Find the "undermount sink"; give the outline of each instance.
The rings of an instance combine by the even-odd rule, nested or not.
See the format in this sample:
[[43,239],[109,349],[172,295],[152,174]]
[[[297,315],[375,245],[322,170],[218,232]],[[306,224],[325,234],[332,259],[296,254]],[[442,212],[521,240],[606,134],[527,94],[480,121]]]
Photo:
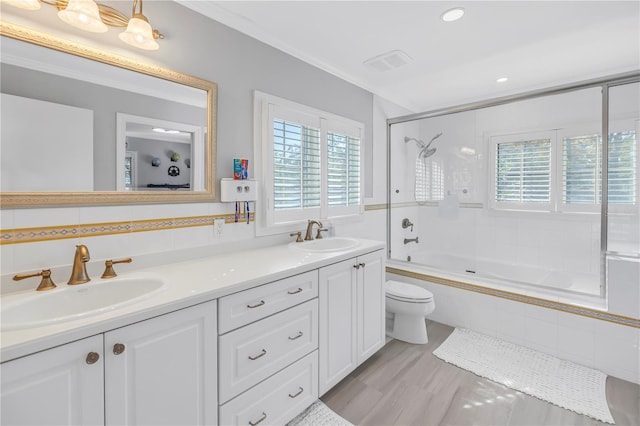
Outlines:
[[27,294],[3,297],[0,313],[1,327],[3,331],[43,326],[70,321],[99,314],[120,308],[124,306],[144,300],[162,289],[165,284],[162,279],[157,276],[149,274],[138,274],[106,280],[100,279],[83,284],[70,286],[60,285],[55,289],[44,292],[38,292],[34,291]]
[[339,237],[318,239],[310,241],[306,241],[299,243],[290,243],[291,246],[297,249],[312,252],[330,252],[344,250],[353,248],[359,245],[359,241],[353,238]]

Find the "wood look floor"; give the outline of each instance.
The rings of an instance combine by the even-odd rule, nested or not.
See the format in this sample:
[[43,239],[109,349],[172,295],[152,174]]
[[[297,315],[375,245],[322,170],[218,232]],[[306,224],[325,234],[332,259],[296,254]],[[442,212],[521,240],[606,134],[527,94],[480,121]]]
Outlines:
[[[453,331],[452,327],[428,321],[429,344],[415,345],[393,340],[321,398],[324,403],[340,415],[357,426],[380,425],[418,425],[422,426],[439,425],[495,425],[602,425],[606,424],[510,389],[438,359],[431,354]],[[607,378],[607,397],[610,409],[617,425],[640,425],[640,386],[612,377]]]

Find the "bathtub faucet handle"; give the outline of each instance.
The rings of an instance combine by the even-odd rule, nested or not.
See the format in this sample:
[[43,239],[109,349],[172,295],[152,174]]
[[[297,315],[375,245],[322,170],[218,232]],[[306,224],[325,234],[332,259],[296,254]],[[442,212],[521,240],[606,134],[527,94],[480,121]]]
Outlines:
[[405,229],[409,227],[412,229],[409,231],[413,232],[413,224],[408,218],[404,218],[402,221],[402,228]]

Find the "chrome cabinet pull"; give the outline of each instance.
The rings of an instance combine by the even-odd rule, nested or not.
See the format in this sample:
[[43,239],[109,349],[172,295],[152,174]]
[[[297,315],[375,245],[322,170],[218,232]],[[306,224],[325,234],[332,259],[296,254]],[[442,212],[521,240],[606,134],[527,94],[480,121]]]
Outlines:
[[120,343],[116,343],[113,348],[113,352],[115,355],[119,355],[123,353],[125,349],[125,345]]
[[89,352],[86,358],[86,363],[88,364],[92,364],[96,363],[99,359],[100,357],[98,353],[94,352]]
[[292,291],[288,291],[288,294],[292,295],[295,294],[302,292],[302,290],[303,289],[299,288],[296,290]]
[[301,387],[299,387],[299,391],[292,395],[293,394],[289,394],[290,399],[291,398],[295,398],[300,395],[303,391],[303,388]]
[[353,265],[353,268],[358,269],[360,269],[361,265],[360,267],[360,264],[357,264]]
[[295,336],[293,337],[289,336],[288,339],[291,340],[296,340],[301,337],[303,336],[303,332],[302,331],[298,331],[300,332]]
[[263,300],[261,300],[260,303],[259,303],[255,305],[249,305],[248,303],[247,308],[252,308],[250,309],[256,308],[265,304],[265,301]]
[[249,421],[249,423],[251,426],[255,426],[262,422],[263,421],[267,418],[267,415],[264,411],[262,414],[262,417],[256,421],[255,422]]
[[363,262],[361,263],[358,264],[358,265],[363,268],[367,265]]
[[257,355],[253,356],[249,356],[247,357],[251,360],[255,360],[262,357],[262,356],[266,355],[267,351],[264,349],[262,349],[261,353]]

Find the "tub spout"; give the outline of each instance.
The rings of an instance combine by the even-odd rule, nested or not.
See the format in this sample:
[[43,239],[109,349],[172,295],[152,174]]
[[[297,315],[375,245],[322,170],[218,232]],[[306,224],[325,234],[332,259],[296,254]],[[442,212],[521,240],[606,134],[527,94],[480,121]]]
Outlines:
[[406,238],[404,239],[404,243],[405,245],[409,243],[414,242],[417,244],[419,243],[418,238],[420,237],[415,237],[417,238],[410,239]]

